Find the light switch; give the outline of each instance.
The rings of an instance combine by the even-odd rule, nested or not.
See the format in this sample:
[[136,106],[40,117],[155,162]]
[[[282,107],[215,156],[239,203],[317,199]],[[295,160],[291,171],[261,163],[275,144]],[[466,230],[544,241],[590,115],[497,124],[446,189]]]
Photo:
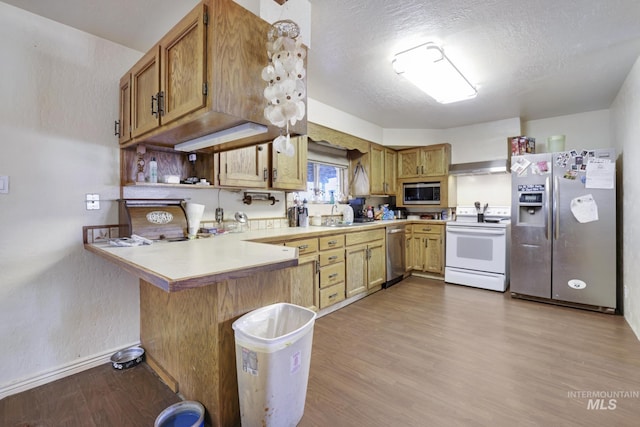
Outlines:
[[0,193],[8,194],[9,192],[9,176],[0,176]]

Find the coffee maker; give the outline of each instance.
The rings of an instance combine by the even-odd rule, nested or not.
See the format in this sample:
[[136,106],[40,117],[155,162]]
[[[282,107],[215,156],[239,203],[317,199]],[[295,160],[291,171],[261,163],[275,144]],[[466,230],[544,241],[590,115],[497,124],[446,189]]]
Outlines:
[[373,218],[367,217],[367,212],[365,202],[365,198],[354,198],[349,200],[349,204],[352,208],[354,212],[354,223],[369,222],[373,221]]

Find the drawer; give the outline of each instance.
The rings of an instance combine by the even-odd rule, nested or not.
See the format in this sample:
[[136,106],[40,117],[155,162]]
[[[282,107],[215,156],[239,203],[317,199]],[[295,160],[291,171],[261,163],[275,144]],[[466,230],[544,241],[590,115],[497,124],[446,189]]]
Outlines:
[[368,242],[375,240],[384,239],[385,235],[385,228],[375,229],[375,230],[359,232],[347,233],[345,237],[347,246]]
[[344,282],[320,290],[320,309],[328,307],[332,305],[345,299],[345,286]]
[[309,239],[302,239],[293,241],[289,241],[285,243],[286,246],[291,247],[298,247],[298,256],[306,254],[314,253],[318,251],[318,238],[311,238]]
[[319,238],[319,246],[320,250],[324,250],[344,247],[344,234],[339,235],[322,237]]
[[320,265],[321,267],[341,262],[345,259],[344,249],[338,249],[334,250],[320,252]]
[[320,288],[325,288],[332,285],[345,281],[345,262],[340,263],[320,268]]
[[413,226],[413,233],[433,233],[437,234],[442,232],[443,230],[443,226],[438,224],[427,224],[423,225],[415,224]]

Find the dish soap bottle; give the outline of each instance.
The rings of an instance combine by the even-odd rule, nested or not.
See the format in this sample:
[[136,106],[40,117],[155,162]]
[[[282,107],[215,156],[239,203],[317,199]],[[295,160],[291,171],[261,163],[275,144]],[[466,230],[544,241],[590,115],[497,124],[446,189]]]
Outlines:
[[152,183],[157,183],[158,176],[157,173],[157,162],[155,157],[154,156],[149,164],[149,182]]

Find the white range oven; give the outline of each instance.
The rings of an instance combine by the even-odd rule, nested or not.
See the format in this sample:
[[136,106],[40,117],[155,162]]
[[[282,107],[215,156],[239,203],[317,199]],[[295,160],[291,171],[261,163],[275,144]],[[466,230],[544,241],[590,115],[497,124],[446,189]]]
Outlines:
[[460,206],[456,210],[456,221],[447,221],[446,230],[445,274],[445,282],[470,286],[502,292],[506,291],[509,283],[509,260],[511,207],[488,207],[484,213],[482,222],[478,222],[478,213],[476,207]]

